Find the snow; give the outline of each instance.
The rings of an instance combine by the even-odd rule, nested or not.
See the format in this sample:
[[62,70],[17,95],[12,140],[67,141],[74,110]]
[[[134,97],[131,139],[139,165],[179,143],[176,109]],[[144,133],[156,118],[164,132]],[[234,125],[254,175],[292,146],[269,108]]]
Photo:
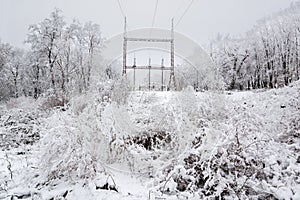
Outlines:
[[[197,188],[192,183],[198,178],[190,175],[190,170],[186,165],[186,158],[191,155],[199,155],[199,161],[190,163],[193,168],[196,162],[214,162],[215,156],[223,153],[218,163],[231,163],[227,169],[234,168],[238,157],[231,154],[225,154],[224,149],[236,149],[232,145],[236,138],[235,132],[239,133],[242,150],[239,156],[249,163],[258,158],[264,163],[269,165],[261,169],[261,173],[274,178],[267,181],[251,178],[248,182],[246,176],[234,177],[221,170],[216,173],[206,167],[203,173],[208,179],[203,188],[209,188],[217,184],[216,194],[220,194],[230,183],[235,181],[241,185],[245,182],[255,190],[265,194],[270,194],[280,199],[300,199],[299,159],[300,142],[299,138],[300,102],[300,81],[288,87],[263,91],[234,92],[230,93],[194,92],[190,87],[181,92],[133,92],[128,95],[126,105],[111,101],[97,93],[74,98],[66,112],[60,109],[48,110],[42,109],[43,100],[36,101],[32,99],[23,97],[0,105],[0,134],[1,138],[0,165],[0,199],[9,199],[13,196],[26,199],[64,199],[123,199],[127,200],[142,199],[154,199],[201,199],[200,192],[190,192]],[[149,148],[131,141],[141,141],[156,134],[165,135],[162,140],[153,141]],[[185,180],[191,178],[190,190],[178,192],[178,180]],[[31,133],[37,131],[40,135],[40,139],[35,137],[34,142],[15,144],[19,137],[27,141]],[[114,186],[119,191],[100,189],[107,182],[110,187]],[[12,127],[23,128],[29,132],[12,132]],[[9,116],[13,126],[7,123]],[[160,193],[164,187],[165,194]],[[103,95],[110,95],[103,91]],[[236,198],[232,192],[232,199]]]

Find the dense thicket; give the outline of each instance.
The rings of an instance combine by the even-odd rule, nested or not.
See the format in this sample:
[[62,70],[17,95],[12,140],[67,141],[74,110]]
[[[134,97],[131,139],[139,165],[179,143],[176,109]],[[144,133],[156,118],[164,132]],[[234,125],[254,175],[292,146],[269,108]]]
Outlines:
[[11,45],[0,42],[0,100],[24,95],[38,98],[41,94],[45,94],[59,96],[64,101],[70,93],[77,92],[81,93],[87,90],[90,86],[92,70],[95,64],[96,56],[100,51],[103,44],[99,25],[89,22],[82,24],[75,20],[70,24],[67,24],[59,10],[54,10],[49,17],[37,24],[31,25],[25,42],[30,45],[30,50],[26,52],[13,47]]
[[248,32],[244,36],[238,37],[225,37],[219,36],[212,42],[211,55],[213,59],[219,67],[225,81],[227,89],[237,89],[242,90],[246,89],[269,88],[275,88],[287,85],[293,81],[299,80],[300,63],[299,59],[300,27],[300,2],[293,4],[287,9],[261,20]]

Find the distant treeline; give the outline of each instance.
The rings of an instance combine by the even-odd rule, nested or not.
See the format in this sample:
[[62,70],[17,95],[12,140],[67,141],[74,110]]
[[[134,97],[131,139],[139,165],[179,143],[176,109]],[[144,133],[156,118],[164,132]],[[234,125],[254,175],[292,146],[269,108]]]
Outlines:
[[[11,97],[30,96],[37,98],[42,95],[53,95],[63,97],[75,92],[80,93],[87,91],[91,83],[92,70],[96,64],[96,58],[100,53],[104,43],[100,31],[99,25],[90,22],[83,24],[75,20],[71,24],[67,24],[59,10],[54,10],[49,17],[39,23],[29,26],[29,32],[25,41],[31,47],[27,51],[13,47],[0,41],[0,101]],[[241,37],[236,38],[219,36],[212,42],[211,49],[211,56],[219,68],[219,71],[222,75],[227,89],[236,89],[240,90],[264,88],[275,88],[287,85],[293,81],[299,80],[300,50],[300,3],[294,3],[287,9],[281,11],[258,22],[253,29]]]
[[90,22],[83,24],[75,20],[70,24],[66,23],[62,14],[59,10],[54,10],[49,17],[39,23],[29,26],[29,32],[25,41],[31,47],[27,51],[13,47],[0,41],[0,101],[11,97],[30,96],[37,98],[41,95],[52,95],[59,96],[64,98],[73,92],[81,93],[88,90],[91,81],[92,69],[95,65],[96,55],[100,53],[103,43],[100,30],[99,25]]
[[261,20],[248,32],[244,36],[235,38],[227,36],[219,36],[211,43],[211,56],[217,64],[225,82],[226,88],[230,90],[235,89],[239,90],[265,88],[275,88],[289,85],[293,81],[299,80],[300,60],[300,56],[300,2],[292,4],[289,8]]

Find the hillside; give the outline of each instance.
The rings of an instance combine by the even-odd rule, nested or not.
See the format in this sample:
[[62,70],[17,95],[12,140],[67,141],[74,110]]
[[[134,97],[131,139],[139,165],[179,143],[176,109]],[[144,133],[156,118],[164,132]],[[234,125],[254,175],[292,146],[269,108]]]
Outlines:
[[300,83],[299,81],[280,89],[217,93],[209,92],[194,92],[190,87],[181,92],[127,92],[120,96],[107,85],[100,85],[97,91],[73,98],[67,107],[51,108],[46,99],[35,100],[25,97],[14,99],[0,105],[0,199],[33,199],[91,199],[144,199],[158,197],[162,199],[202,199],[214,197],[221,197],[233,199],[300,199],[300,191]]

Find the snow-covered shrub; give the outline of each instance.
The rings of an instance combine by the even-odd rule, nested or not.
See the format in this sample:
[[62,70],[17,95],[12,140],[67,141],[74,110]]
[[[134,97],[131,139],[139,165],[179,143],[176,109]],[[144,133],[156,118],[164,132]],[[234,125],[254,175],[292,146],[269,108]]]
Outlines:
[[100,163],[97,162],[97,154],[94,154],[93,150],[91,147],[91,142],[89,137],[84,135],[90,133],[84,132],[77,127],[65,126],[60,126],[56,128],[52,128],[44,139],[45,149],[41,158],[41,162],[43,171],[47,173],[47,177],[49,180],[61,178],[73,181],[79,179],[87,179],[92,178],[101,170]]
[[6,82],[0,79],[0,86],[1,84],[0,93],[0,102],[3,102],[9,100],[10,96],[10,88],[8,87],[2,87],[6,85]]
[[65,95],[61,94],[49,94],[48,96],[47,94],[45,98],[43,98],[43,101],[41,105],[41,109],[46,110],[50,110],[57,107],[64,107],[69,101],[67,97]]
[[114,82],[106,82],[97,85],[97,90],[80,96],[73,97],[70,101],[69,109],[64,111],[58,110],[53,111],[53,115],[47,119],[47,130],[43,139],[41,162],[41,168],[45,172],[45,175],[49,180],[61,178],[65,178],[68,180],[87,179],[92,178],[104,171],[102,163],[112,163],[116,161],[120,161],[125,159],[126,153],[123,147],[123,137],[131,134],[135,131],[130,124],[130,120],[125,107],[121,104],[127,97],[121,94],[116,102],[111,101],[117,90]]
[[[292,115],[286,131],[284,134],[277,135],[269,131],[274,129],[265,125],[256,113],[249,112],[247,106],[236,106],[231,110],[227,111],[224,121],[217,121],[213,118],[210,120],[204,118],[215,116],[209,114],[199,121],[203,128],[200,132],[194,134],[194,140],[190,143],[191,148],[183,152],[183,155],[179,156],[177,161],[163,168],[162,172],[157,174],[158,180],[163,181],[158,185],[158,189],[165,193],[171,194],[184,192],[197,193],[201,199],[219,198],[226,199],[297,199],[299,187],[299,162],[297,152],[299,152],[298,129],[299,131],[299,119],[298,115]],[[173,180],[175,187],[164,187],[168,179]]]
[[104,102],[110,102],[112,97],[114,86],[115,82],[111,80],[109,80],[105,82],[98,82],[97,85],[97,89],[99,93],[100,100]]
[[[299,199],[299,179],[300,171],[299,164],[300,160],[299,153],[299,100],[299,93],[294,93],[296,89],[285,88],[284,92],[277,90],[252,95],[247,93],[247,100],[243,97],[246,93],[235,94],[234,101],[228,102],[217,94],[205,94],[197,104],[198,108],[191,123],[192,125],[196,124],[197,129],[192,133],[192,140],[186,149],[170,164],[164,166],[161,171],[156,173],[158,183],[156,189],[168,194],[196,193],[202,199]],[[189,97],[182,101],[188,103]],[[288,92],[289,99],[285,98]],[[171,186],[168,186],[168,179]],[[216,106],[218,102],[222,104]]]
[[92,98],[92,96],[88,94],[81,94],[83,95],[75,96],[73,97],[70,102],[71,110],[74,114],[78,115],[84,112],[84,109],[87,108],[87,107],[90,102],[86,100]]
[[0,136],[1,140],[0,145],[0,149],[6,149],[15,148],[24,145],[32,144],[40,139],[40,132],[39,134],[40,129],[39,125],[40,123],[37,119],[37,114],[32,112],[28,112],[21,109],[11,109],[9,113],[8,112],[0,116]]
[[172,139],[171,134],[165,131],[161,131],[157,132],[154,131],[150,132],[145,132],[134,136],[130,136],[124,140],[127,145],[138,145],[146,149],[146,150],[165,149],[171,148],[173,146],[171,145]]
[[168,176],[172,176],[172,178],[177,185],[173,192],[180,192],[189,191],[192,193],[197,192],[202,199],[218,198],[243,199],[252,196],[260,195],[262,197],[273,197],[268,193],[257,192],[255,188],[252,187],[252,183],[265,179],[265,175],[262,170],[265,164],[263,158],[259,157],[250,157],[241,146],[240,147],[236,141],[234,141],[215,149],[211,152],[209,157],[203,157],[199,148],[193,149],[180,161],[174,165],[168,167],[167,171]]
[[117,104],[125,104],[127,101],[129,95],[130,87],[129,81],[125,78],[123,78],[115,82],[115,83],[113,87],[111,98],[112,101],[117,102]]
[[188,117],[189,115],[192,120],[194,118],[198,111],[197,101],[196,94],[196,93],[192,86],[189,86],[185,88],[179,93],[178,92],[177,98],[179,102],[178,103],[182,111],[183,112],[187,113]]
[[106,161],[110,163],[117,161],[121,162],[125,160],[127,155],[125,152],[126,148],[124,145],[124,140],[128,135],[132,135],[135,133],[135,129],[133,125],[130,120],[130,118],[127,112],[125,107],[116,103],[117,102],[113,102],[107,106],[103,112],[101,116],[101,120],[100,125],[102,134],[105,135],[108,142],[107,144]]
[[41,168],[45,177],[50,180],[62,178],[72,181],[80,179],[87,179],[95,177],[97,173],[101,173],[104,169],[101,163],[107,159],[108,146],[109,138],[103,130],[103,114],[109,105],[109,97],[111,93],[109,84],[99,84],[97,92],[84,94],[84,95],[74,97],[70,101],[69,109],[64,111],[60,110],[54,110],[52,115],[47,120],[47,124],[42,141],[42,156],[40,157],[41,163],[40,169]]

